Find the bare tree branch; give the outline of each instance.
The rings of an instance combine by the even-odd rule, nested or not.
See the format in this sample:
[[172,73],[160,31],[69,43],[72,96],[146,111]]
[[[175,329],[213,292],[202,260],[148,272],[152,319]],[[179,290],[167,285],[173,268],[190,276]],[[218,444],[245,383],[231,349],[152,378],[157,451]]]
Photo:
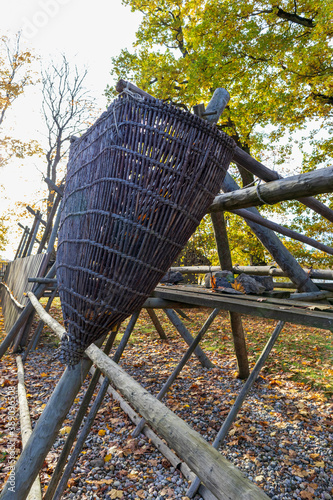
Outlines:
[[[57,170],[62,159],[66,156],[70,144],[66,145],[72,135],[77,135],[83,132],[86,128],[86,121],[92,115],[94,107],[94,100],[85,88],[84,83],[87,73],[86,69],[80,72],[76,65],[72,70],[66,57],[63,55],[61,65],[51,63],[48,69],[42,71],[42,93],[43,97],[42,106],[42,110],[46,127],[48,132],[47,135],[48,146],[45,151],[45,155],[47,164],[47,175],[55,184],[57,181]],[[47,212],[48,214],[53,200],[53,194],[50,190],[48,198],[48,203]]]

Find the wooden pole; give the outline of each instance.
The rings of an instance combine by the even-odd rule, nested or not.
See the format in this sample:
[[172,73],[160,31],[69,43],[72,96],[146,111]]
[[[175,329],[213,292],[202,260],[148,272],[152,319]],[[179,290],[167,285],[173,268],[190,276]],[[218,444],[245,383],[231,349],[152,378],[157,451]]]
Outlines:
[[[268,168],[253,158],[247,153],[240,148],[236,147],[234,152],[233,161],[238,165],[244,168],[254,174],[254,175],[267,182],[283,178],[276,172]],[[304,198],[299,198],[298,201],[316,212],[332,222],[333,222],[333,210],[329,209],[327,206],[320,202],[316,199],[311,197]]]
[[146,309],[147,312],[150,317],[151,320],[155,327],[155,328],[159,335],[162,340],[167,340],[167,337],[163,328],[154,310],[152,309]]
[[[188,345],[190,347],[194,340],[192,336],[188,330],[182,322],[176,313],[171,309],[165,309],[165,312],[171,322]],[[216,367],[209,359],[199,346],[197,346],[194,351],[195,354],[203,367],[209,369]]]
[[[22,499],[26,497],[37,475],[43,464],[45,458],[52,446],[56,438],[62,424],[68,413],[79,390],[91,366],[91,361],[84,359],[77,365],[70,369],[67,368],[63,374],[44,410],[35,426],[33,431],[15,466],[15,494],[17,499]],[[7,482],[0,495],[0,500],[13,500],[13,495]],[[98,342],[101,346],[102,340]]]
[[120,342],[113,358],[116,363],[118,363],[128,342],[140,313],[140,309],[139,311],[134,312],[130,319],[126,329]]
[[[250,375],[236,399],[223,425],[219,431],[212,445],[216,449],[218,449],[224,440],[242,405],[246,396],[249,392],[257,378],[273,347],[285,323],[281,320],[275,328],[270,339],[266,345]],[[191,498],[195,495],[200,484],[200,478],[197,477],[187,492],[187,496]]]
[[[249,370],[248,357],[242,321],[241,315],[237,312],[229,311],[232,334],[238,367],[238,377],[243,380],[249,376]],[[232,272],[232,262],[227,233],[224,219],[223,212],[211,214],[216,244],[221,268]]]
[[[210,326],[218,314],[220,310],[216,308],[212,312],[187,350],[180,361],[177,366],[171,374],[159,392],[156,398],[161,401],[188,361],[193,353],[195,349],[199,344],[202,339]],[[146,422],[144,418],[143,418],[132,433],[132,437],[137,437],[141,433]]]
[[[20,356],[17,356],[16,360],[17,366],[18,386],[17,386],[19,406],[20,422],[21,436],[22,444],[22,448],[24,449],[32,432],[32,429],[26,392],[25,388],[24,375],[24,370],[22,360]],[[30,491],[27,497],[27,500],[42,500],[41,486],[38,474],[31,487]]]
[[255,214],[245,209],[238,209],[236,210],[232,210],[231,212],[242,217],[247,220],[250,220],[270,229],[286,236],[302,242],[308,245],[318,249],[331,255],[333,255],[333,248],[319,242],[312,238],[308,237],[290,229],[273,222],[266,219],[260,215]]
[[57,195],[55,199],[45,228],[44,233],[41,240],[37,253],[42,253],[47,243],[47,241],[49,237],[52,230],[52,226],[53,222],[55,216],[60,202],[62,197],[63,196],[57,193]]
[[317,170],[279,180],[269,182],[260,186],[244,188],[232,193],[226,192],[215,197],[214,201],[210,207],[209,212],[223,211],[250,207],[267,204],[274,204],[286,200],[293,200],[297,198],[324,193],[329,193],[333,191],[333,167],[326,168]]
[[[185,462],[181,461],[177,455],[168,447],[164,441],[163,442],[149,426],[145,426],[142,431],[142,432],[156,448],[159,451],[163,454],[175,469],[179,469],[185,478],[190,481],[194,480],[196,476],[190,469]],[[140,422],[141,418],[133,409],[113,387],[109,385],[107,392],[112,396],[114,400],[118,401],[121,408],[129,417],[136,426]],[[216,500],[216,498],[205,486],[201,484],[198,493],[202,496],[204,500]],[[100,384],[103,383],[104,378],[100,376]],[[92,367],[90,371],[93,374],[96,368]]]

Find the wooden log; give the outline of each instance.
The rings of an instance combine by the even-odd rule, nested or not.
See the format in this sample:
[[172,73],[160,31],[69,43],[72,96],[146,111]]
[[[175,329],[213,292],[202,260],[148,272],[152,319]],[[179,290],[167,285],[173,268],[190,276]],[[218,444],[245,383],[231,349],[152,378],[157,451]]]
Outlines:
[[241,475],[241,473],[216,450],[211,447],[202,437],[181,419],[145,390],[120,367],[100,351],[97,347],[92,345],[87,348],[86,353],[116,387],[131,403],[134,407],[165,440],[198,476],[210,491],[220,500],[238,500],[243,499],[252,500],[268,499],[264,492]]
[[[20,356],[17,356],[16,359],[17,366],[18,386],[17,385],[19,407],[20,421],[21,438],[22,442],[22,448],[24,449],[32,432],[32,429],[26,392],[25,388],[24,375],[24,370],[22,360]],[[41,500],[42,498],[41,486],[38,474],[35,480],[32,485],[26,500]]]
[[[268,168],[253,158],[247,153],[240,148],[236,147],[234,152],[233,161],[238,165],[244,168],[254,174],[254,175],[267,182],[283,178],[278,173]],[[316,212],[332,222],[333,222],[333,211],[325,205],[316,199],[311,197],[304,198],[298,198],[298,201]]]
[[333,249],[327,245],[321,243],[312,238],[308,237],[290,229],[273,222],[266,219],[260,215],[255,214],[245,209],[238,209],[236,210],[231,210],[231,212],[242,217],[247,220],[251,220],[257,223],[274,231],[301,242],[318,249],[333,256]]
[[[244,333],[241,316],[238,312],[229,311],[230,320],[234,347],[237,360],[238,370],[238,377],[243,380],[249,376],[249,370],[248,357]],[[212,212],[211,217],[220,264],[223,269],[232,271],[232,262],[228,239],[224,218],[223,212],[213,213]]]
[[153,309],[147,308],[148,315],[149,315],[152,322],[161,339],[163,340],[167,340],[167,337],[163,328],[156,314]]
[[146,98],[151,99],[155,99],[155,98],[146,92],[129,82],[122,79],[120,79],[117,84],[116,87],[116,91],[120,93],[126,90],[136,93]]
[[329,193],[333,191],[333,167],[329,167],[270,182],[259,186],[246,188],[230,193],[228,192],[217,196],[209,209],[209,212],[223,211],[250,207],[267,204],[273,204],[302,197],[325,193]]
[[[305,292],[318,291],[318,287],[312,282],[308,274],[306,274],[296,260],[285,247],[283,244],[273,231],[248,220],[247,223],[255,234],[270,253],[279,266],[286,272],[291,281],[295,283],[300,291]],[[223,185],[223,189],[228,192],[237,190],[239,187],[232,177],[227,172]],[[253,213],[258,214],[258,211],[254,208],[247,209]]]
[[[165,309],[165,312],[171,322],[175,327],[185,341],[190,347],[194,339],[190,333],[177,315],[172,309]],[[195,354],[203,367],[209,369],[216,367],[209,359],[203,351],[198,345],[194,351]]]
[[[104,374],[131,403],[134,407],[165,440],[198,476],[208,489],[220,500],[265,500],[269,499],[264,492],[248,480],[229,462],[213,448],[193,429],[144,389],[117,364],[102,352],[97,346],[93,344],[87,348],[85,352]],[[28,443],[25,455],[22,460],[23,452],[17,464],[16,471],[16,476],[24,479],[27,488],[33,476],[32,472],[37,466],[31,467],[31,457],[29,453],[33,448],[38,455],[39,462],[44,459],[45,443],[43,448],[37,450],[34,442],[31,438],[37,434],[36,441],[40,444],[51,440],[45,431],[52,432],[50,428],[46,429],[47,417],[49,420],[48,427],[57,425],[59,408],[54,408],[56,419],[52,417],[46,410],[55,405],[55,391],[40,418]],[[59,323],[47,314],[37,300],[33,298],[33,294],[29,293],[29,297],[39,315],[57,334],[62,336],[64,330]],[[58,407],[62,406],[61,402],[69,397],[63,394],[57,394],[58,402]],[[71,380],[67,388],[67,393],[73,393],[72,388],[75,384],[75,380]],[[1,500],[11,500],[5,489],[0,497]],[[64,373],[77,373],[77,366],[73,369]],[[20,479],[20,493],[22,489],[22,483]],[[38,423],[43,419],[43,426]],[[53,435],[51,441],[55,441]]]
[[205,110],[202,114],[202,117],[207,121],[211,123],[216,123],[220,117],[224,110],[230,99],[230,96],[227,90],[223,88],[217,88],[214,92],[212,97]]
[[290,295],[290,299],[310,301],[320,301],[324,299],[329,299],[333,298],[333,293],[329,291],[320,290],[322,291],[307,293],[294,293]]

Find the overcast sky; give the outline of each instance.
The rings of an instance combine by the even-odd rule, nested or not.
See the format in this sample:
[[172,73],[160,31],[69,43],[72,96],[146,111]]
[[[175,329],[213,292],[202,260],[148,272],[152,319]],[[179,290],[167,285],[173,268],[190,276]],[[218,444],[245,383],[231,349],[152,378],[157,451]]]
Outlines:
[[[45,64],[51,59],[57,59],[63,52],[71,63],[88,69],[86,84],[101,107],[105,107],[106,103],[103,93],[107,83],[112,83],[110,75],[111,57],[118,55],[122,48],[130,48],[141,18],[140,14],[131,12],[130,8],[122,5],[120,0],[47,0],[1,0],[0,34],[14,37],[17,32],[21,30],[22,45],[41,57]],[[41,171],[44,165],[36,158],[32,160],[27,159],[22,162],[14,161],[0,171],[0,182],[5,188],[5,193],[1,193],[0,204],[0,212],[13,205],[16,200],[25,202],[34,201],[33,195],[41,184]],[[23,96],[19,97],[8,114],[4,126],[6,134],[26,141],[33,139],[42,140],[43,126],[40,112],[41,90],[37,87],[28,89]],[[10,257],[13,251],[9,248],[3,256]]]

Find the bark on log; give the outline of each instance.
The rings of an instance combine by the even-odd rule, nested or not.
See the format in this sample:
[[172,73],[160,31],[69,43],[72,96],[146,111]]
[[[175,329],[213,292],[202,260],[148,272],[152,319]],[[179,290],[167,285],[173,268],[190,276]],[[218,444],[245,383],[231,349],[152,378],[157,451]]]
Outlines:
[[[187,480],[192,481],[195,479],[195,475],[186,464],[180,460],[177,456],[155,433],[150,427],[145,426],[142,431],[142,432],[164,456],[172,465],[174,468],[179,469]],[[117,401],[118,401],[121,408],[129,417],[136,426],[141,420],[141,418],[117,391],[110,385],[106,391]],[[203,485],[201,485],[198,491],[201,496],[206,500],[216,500],[216,497]],[[103,384],[104,377],[101,376],[98,383]],[[89,372],[93,375],[96,369],[92,367]]]
[[235,192],[229,193],[229,192],[216,196],[208,212],[213,212],[230,210],[250,207],[267,204],[274,204],[283,201],[324,193],[329,193],[333,191],[333,167],[326,168],[270,182],[259,186],[239,189]]
[[231,500],[251,499],[255,500],[268,499],[265,493],[241,475],[239,471],[207,443],[197,432],[192,429],[182,420],[145,390],[121,368],[109,358],[102,353],[96,346],[89,346],[86,351],[87,354],[116,387],[131,403],[134,407],[167,442],[198,476],[207,487],[218,499],[223,500],[227,498]]

